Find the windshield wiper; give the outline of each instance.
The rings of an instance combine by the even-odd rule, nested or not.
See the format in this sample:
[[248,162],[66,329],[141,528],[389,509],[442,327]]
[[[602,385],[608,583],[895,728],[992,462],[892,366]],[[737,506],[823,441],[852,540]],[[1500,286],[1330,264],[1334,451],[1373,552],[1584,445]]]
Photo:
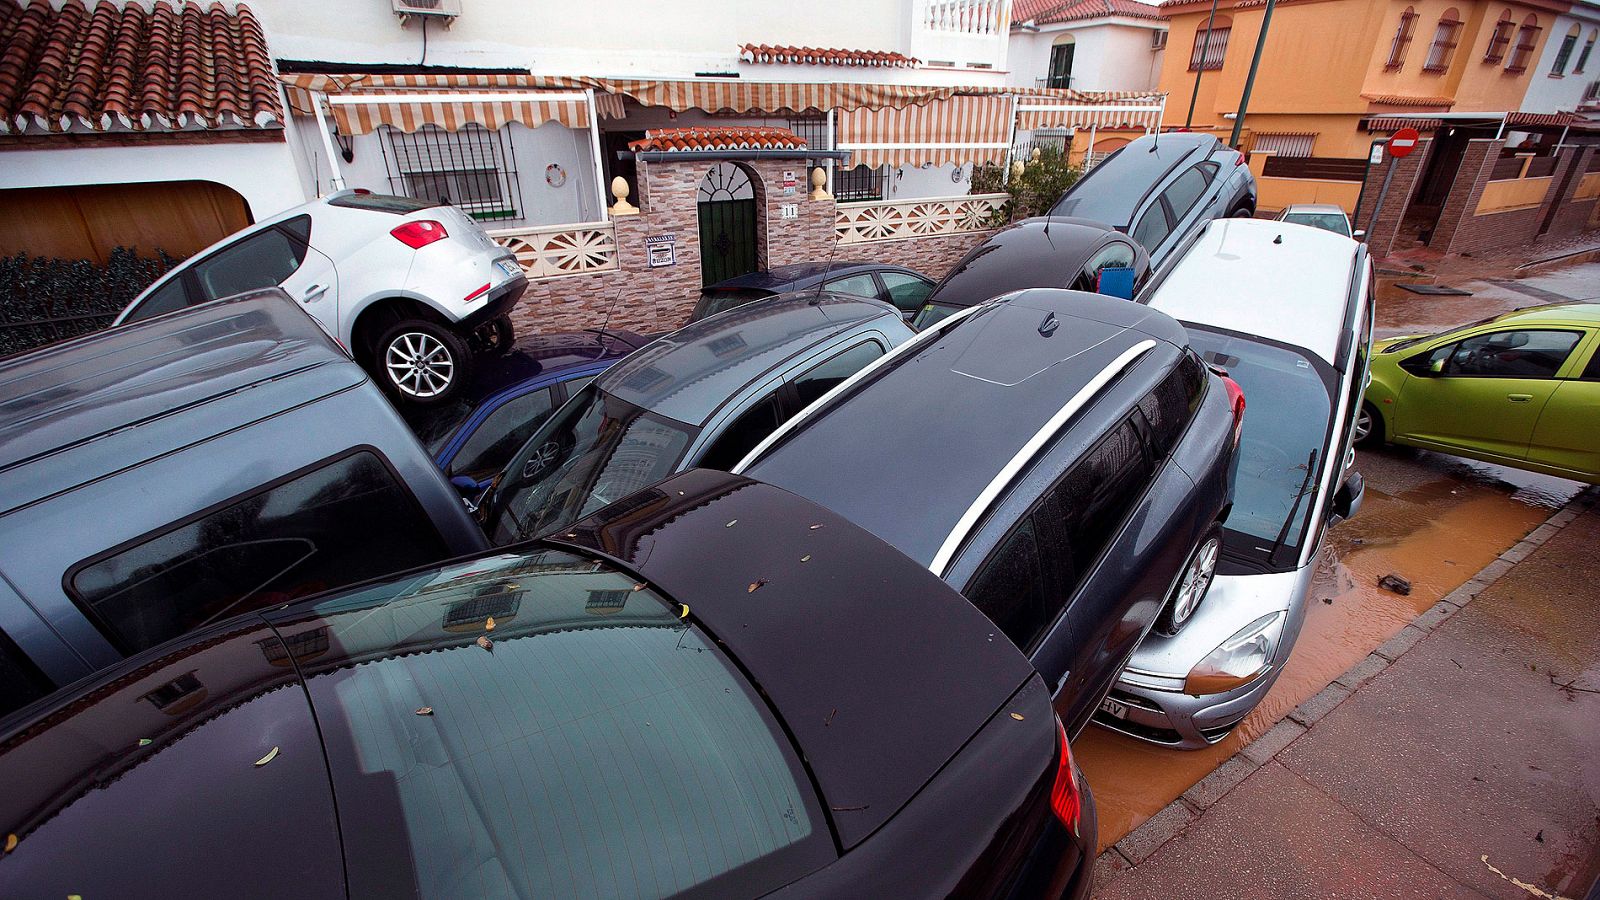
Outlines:
[[1318,448],[1313,448],[1310,452],[1306,466],[1306,474],[1296,495],[1294,501],[1281,529],[1268,554],[1268,565],[1276,565],[1276,556],[1281,548],[1296,517],[1301,500],[1306,496],[1311,481],[1316,470],[1316,464],[1318,456]]

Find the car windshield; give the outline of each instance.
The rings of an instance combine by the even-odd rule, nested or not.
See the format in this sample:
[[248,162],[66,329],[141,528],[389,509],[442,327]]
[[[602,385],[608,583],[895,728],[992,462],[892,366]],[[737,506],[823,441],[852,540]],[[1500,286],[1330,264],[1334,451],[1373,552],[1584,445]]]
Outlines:
[[1341,213],[1291,213],[1284,217],[1285,221],[1321,229],[1348,237],[1350,233],[1348,222]]
[[1402,350],[1424,342],[1455,335],[1495,321],[1502,316],[1494,315],[1431,335],[1424,335],[1395,342],[1385,347],[1383,352],[1390,353]]
[[966,307],[939,303],[927,303],[919,311],[911,323],[913,330],[920,331],[945,319]]
[[[1316,501],[1317,473],[1326,462],[1331,398],[1329,388],[1313,363],[1295,350],[1189,327],[1191,345],[1209,363],[1225,368],[1245,393],[1246,408],[1238,462],[1235,503],[1227,521],[1225,545],[1233,554],[1264,563],[1294,560]],[[1271,551],[1282,536],[1282,546],[1276,554]]]
[[691,426],[651,413],[589,385],[568,402],[526,442],[501,473],[490,507],[488,530],[496,546],[550,534],[613,502],[673,473],[697,430]]

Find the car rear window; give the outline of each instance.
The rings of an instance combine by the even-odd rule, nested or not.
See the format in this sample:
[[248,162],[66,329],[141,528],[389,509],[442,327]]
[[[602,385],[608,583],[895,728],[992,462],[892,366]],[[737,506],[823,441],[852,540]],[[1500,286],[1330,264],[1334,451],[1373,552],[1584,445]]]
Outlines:
[[371,193],[357,193],[334,198],[327,201],[329,205],[348,208],[392,213],[402,215],[441,205],[437,201]]
[[361,451],[313,467],[76,566],[67,575],[68,593],[124,654],[138,652],[218,620],[409,567],[437,561],[448,555],[443,540],[410,493],[373,452]]
[[692,320],[696,321],[772,295],[770,291],[755,289],[729,290],[704,290]]
[[678,607],[630,574],[565,551],[487,557],[392,580],[316,605],[312,619],[277,623],[289,644],[324,648],[299,661],[324,733],[342,820],[352,897],[759,895],[835,860],[832,836],[799,759],[764,702],[721,651]]

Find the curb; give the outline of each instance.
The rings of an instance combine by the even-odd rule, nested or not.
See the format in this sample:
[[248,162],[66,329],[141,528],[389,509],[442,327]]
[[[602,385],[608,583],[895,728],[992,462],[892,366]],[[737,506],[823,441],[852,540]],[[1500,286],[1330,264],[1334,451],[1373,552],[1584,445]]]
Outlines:
[[1421,614],[1390,639],[1235,754],[1099,856],[1096,863],[1097,875],[1114,875],[1138,867],[1250,775],[1269,762],[1367,682],[1372,680],[1423,638],[1591,507],[1600,506],[1600,486],[1583,489],[1551,516],[1468,580]]

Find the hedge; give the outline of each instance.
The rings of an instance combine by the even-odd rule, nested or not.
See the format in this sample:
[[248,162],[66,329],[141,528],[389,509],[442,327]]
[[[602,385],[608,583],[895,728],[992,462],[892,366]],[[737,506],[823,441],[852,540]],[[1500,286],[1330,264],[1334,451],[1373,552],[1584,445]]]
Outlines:
[[135,250],[117,246],[110,254],[107,265],[101,266],[90,260],[68,260],[28,256],[22,252],[10,257],[0,257],[0,357],[105,328],[134,297],[181,261],[158,249],[156,257],[139,256]]

